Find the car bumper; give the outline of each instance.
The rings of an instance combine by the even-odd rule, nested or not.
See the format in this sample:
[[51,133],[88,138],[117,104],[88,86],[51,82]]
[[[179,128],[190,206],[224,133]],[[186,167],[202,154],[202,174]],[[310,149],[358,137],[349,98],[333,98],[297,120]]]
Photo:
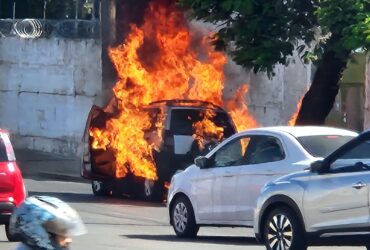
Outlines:
[[16,207],[13,203],[9,202],[0,202],[0,224],[7,224],[9,221],[9,219],[13,211]]

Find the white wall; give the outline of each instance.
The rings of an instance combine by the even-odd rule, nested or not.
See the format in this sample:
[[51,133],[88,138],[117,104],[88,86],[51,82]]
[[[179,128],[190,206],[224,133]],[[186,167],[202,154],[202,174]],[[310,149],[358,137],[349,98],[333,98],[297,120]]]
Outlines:
[[0,127],[10,130],[16,147],[40,150],[67,155],[78,155],[81,138],[88,113],[92,104],[99,99],[102,87],[101,56],[101,46],[98,40],[78,40],[54,38],[46,39],[22,39],[14,37],[0,38]]
[[[13,37],[9,38],[0,38],[0,127],[10,130],[16,147],[46,151],[66,155],[81,155],[81,139],[90,107],[94,103],[102,106],[103,95],[106,95],[102,82],[101,42],[94,40],[78,40],[54,38],[46,39],[32,39],[28,40]],[[246,98],[251,112],[258,122],[262,125],[285,125],[295,111],[298,100],[304,94],[311,79],[311,67],[303,65],[297,58],[296,63],[288,67],[276,66],[276,75],[272,80],[263,74],[255,74],[245,70],[230,60],[225,69],[226,79],[225,98],[230,98],[241,84],[249,84],[250,89]]]
[[251,71],[247,71],[230,60],[225,68],[226,82],[225,97],[228,98],[232,97],[236,90],[241,84],[245,84],[249,85],[249,91],[246,97],[248,104],[250,113],[254,116],[258,123],[263,126],[287,125],[291,117],[295,112],[298,101],[306,92],[311,83],[311,65],[304,65],[295,55],[295,62],[286,67],[277,64],[275,71],[275,76],[270,79],[266,74],[261,73],[255,74]]
[[[312,64],[304,64],[296,53],[290,58],[291,62],[287,67],[280,65],[276,65],[275,70],[275,76],[270,79],[266,74],[262,73],[254,74],[252,70],[247,70],[238,65],[230,59],[225,67],[225,72],[226,82],[224,92],[224,99],[232,98],[241,84],[245,84],[249,85],[249,91],[246,97],[250,113],[254,116],[258,123],[263,126],[288,125],[288,122],[296,110],[297,104],[302,96],[307,92],[312,80]],[[200,32],[204,34],[209,34],[209,32],[215,32],[219,27],[212,24],[199,21],[191,21],[189,24],[191,30],[196,33]]]

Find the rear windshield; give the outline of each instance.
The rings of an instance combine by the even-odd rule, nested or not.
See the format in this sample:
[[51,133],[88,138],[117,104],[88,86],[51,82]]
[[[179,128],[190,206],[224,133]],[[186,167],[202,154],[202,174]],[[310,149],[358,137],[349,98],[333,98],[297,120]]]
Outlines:
[[1,138],[0,136],[0,162],[7,162],[8,160],[6,149],[5,145],[2,139]]
[[[173,134],[182,135],[194,135],[193,127],[193,123],[200,121],[203,119],[204,110],[200,109],[173,109],[171,113],[171,124],[170,128]],[[216,116],[212,119],[216,126],[223,127],[224,129],[224,133],[225,139],[235,133],[235,129],[231,124],[228,114],[225,112],[216,112]]]
[[317,135],[313,136],[307,136],[297,137],[297,139],[302,146],[303,146],[305,150],[313,156],[316,157],[325,157],[337,149],[341,146],[349,141],[355,137],[351,136],[331,135],[330,135]]

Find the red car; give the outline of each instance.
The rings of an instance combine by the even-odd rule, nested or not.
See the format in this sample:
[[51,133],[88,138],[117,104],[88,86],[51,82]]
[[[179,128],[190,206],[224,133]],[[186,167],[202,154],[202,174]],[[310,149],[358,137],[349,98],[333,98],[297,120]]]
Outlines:
[[9,219],[11,215],[13,210],[21,204],[24,200],[26,196],[26,191],[23,180],[22,175],[18,167],[12,145],[10,141],[8,133],[0,128],[0,225],[5,225],[6,235],[9,241],[13,241],[17,239],[9,233]]

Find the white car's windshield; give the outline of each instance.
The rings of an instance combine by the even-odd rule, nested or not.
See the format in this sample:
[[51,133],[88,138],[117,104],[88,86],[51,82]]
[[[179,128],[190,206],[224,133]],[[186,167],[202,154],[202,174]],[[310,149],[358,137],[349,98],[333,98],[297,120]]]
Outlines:
[[297,137],[297,139],[302,146],[303,146],[305,150],[313,156],[316,157],[325,157],[355,137],[353,136],[331,135],[316,135],[312,136],[307,136]]

